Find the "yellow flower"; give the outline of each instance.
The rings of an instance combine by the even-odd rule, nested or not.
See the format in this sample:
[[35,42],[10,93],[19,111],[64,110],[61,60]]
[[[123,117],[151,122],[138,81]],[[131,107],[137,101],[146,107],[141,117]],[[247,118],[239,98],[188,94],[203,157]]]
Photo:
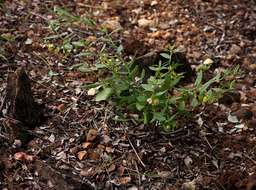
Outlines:
[[209,98],[207,95],[203,97],[203,103],[204,103],[208,102]]
[[152,104],[153,105],[158,105],[159,104],[159,100],[160,99],[157,98],[153,99]]

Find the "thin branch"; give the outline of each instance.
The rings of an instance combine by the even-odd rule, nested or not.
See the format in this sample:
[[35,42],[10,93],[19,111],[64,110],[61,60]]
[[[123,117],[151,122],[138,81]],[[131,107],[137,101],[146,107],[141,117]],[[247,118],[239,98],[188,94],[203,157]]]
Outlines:
[[143,167],[145,168],[146,166],[141,159],[138,154],[136,150],[131,142],[129,138],[128,139],[128,140],[130,144],[138,159]]

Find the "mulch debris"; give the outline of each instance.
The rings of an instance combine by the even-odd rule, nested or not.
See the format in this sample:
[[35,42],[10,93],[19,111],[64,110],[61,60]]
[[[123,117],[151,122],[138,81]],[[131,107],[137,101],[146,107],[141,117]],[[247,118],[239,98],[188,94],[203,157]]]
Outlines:
[[[20,127],[12,118],[6,117],[2,109],[0,115],[0,188],[5,190],[20,189],[122,189],[134,190],[161,189],[207,189],[252,190],[256,188],[256,152],[255,148],[256,138],[256,45],[256,4],[254,0],[239,0],[227,1],[221,0],[205,1],[201,0],[169,1],[152,0],[114,1],[102,0],[98,1],[80,0],[66,1],[52,1],[32,0],[20,1],[15,0],[0,2],[0,56],[0,79],[0,97],[3,102],[7,81],[7,76],[18,68],[24,67],[31,80],[32,90],[35,101],[44,107],[44,121],[28,131],[33,136],[25,145],[17,135],[11,140],[6,137],[6,129],[10,124]],[[195,117],[188,120],[179,120],[180,128],[170,133],[165,133],[156,127],[141,125],[135,122],[116,122],[115,106],[110,103],[96,103],[81,86],[98,80],[94,72],[84,73],[71,67],[84,61],[93,66],[97,60],[97,53],[104,45],[102,26],[108,30],[115,43],[122,44],[127,55],[143,56],[150,52],[159,52],[171,44],[182,50],[189,65],[193,68],[209,59],[214,62],[212,70],[227,68],[240,64],[241,72],[236,78],[235,90],[225,94],[218,103],[200,108]],[[94,20],[96,24],[86,24],[78,20],[72,20],[72,24],[67,25],[67,20],[58,20],[56,13],[65,14],[55,7],[66,8],[70,13]],[[62,44],[62,38],[68,35],[74,39],[84,39],[88,44],[75,50],[69,45]],[[86,52],[91,53],[80,57],[75,55]],[[108,52],[114,51],[112,47],[107,45]],[[59,31],[54,33],[50,28]]]

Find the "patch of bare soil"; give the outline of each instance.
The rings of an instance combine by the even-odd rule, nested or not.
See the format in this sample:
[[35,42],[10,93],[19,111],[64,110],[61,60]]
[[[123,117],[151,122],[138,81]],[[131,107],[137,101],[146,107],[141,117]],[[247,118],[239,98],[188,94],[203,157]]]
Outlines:
[[[139,0],[91,1],[87,0],[59,1],[23,0],[25,1],[14,1],[1,2],[0,19],[0,53],[6,57],[0,57],[0,81],[1,103],[3,103],[8,74],[13,73],[17,68],[24,67],[31,81],[33,97],[35,101],[44,107],[43,111],[45,120],[26,131],[32,136],[28,143],[20,140],[18,136],[7,138],[6,129],[14,118],[7,117],[4,108],[0,114],[0,189],[117,189],[141,190],[152,189],[205,189],[252,190],[256,188],[256,154],[255,150],[256,136],[256,74],[256,4],[254,0],[237,0],[231,1],[217,0],[207,1],[199,0],[181,1]],[[64,7],[73,14],[91,17],[96,21],[96,26],[89,26],[75,23],[67,29],[61,26],[58,34],[68,33],[75,38],[82,38],[91,43],[86,50],[95,51],[102,47],[102,43],[96,40],[104,32],[98,32],[102,25],[108,29],[117,43],[123,44],[125,54],[141,56],[149,52],[162,50],[170,43],[184,50],[188,62],[193,68],[209,57],[215,62],[211,71],[227,68],[240,64],[242,71],[236,78],[235,92],[228,93],[216,104],[200,108],[195,117],[180,121],[180,127],[174,132],[166,134],[156,128],[131,122],[115,122],[115,107],[111,103],[99,104],[94,102],[80,86],[84,84],[95,82],[98,78],[93,74],[85,74],[68,68],[82,61],[94,64],[97,58],[95,54],[80,59],[71,54],[65,55],[52,51],[52,45],[45,45],[45,38],[55,34],[49,30],[50,21],[57,19],[52,10],[57,6]],[[12,124],[12,129],[21,128],[16,119]],[[57,38],[54,43],[59,43]]]

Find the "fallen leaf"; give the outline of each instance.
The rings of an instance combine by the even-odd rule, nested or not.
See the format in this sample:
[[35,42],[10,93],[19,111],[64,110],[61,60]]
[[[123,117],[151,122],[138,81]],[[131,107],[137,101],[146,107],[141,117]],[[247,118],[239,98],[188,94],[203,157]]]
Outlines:
[[87,155],[87,151],[83,150],[85,151],[81,151],[77,153],[77,156],[79,160],[83,160]]
[[185,165],[188,167],[190,167],[190,166],[193,162],[193,161],[188,155],[184,160]]
[[134,186],[131,187],[126,190],[138,190],[138,187]]
[[82,144],[82,148],[86,149],[92,147],[93,144],[90,142],[86,142]]
[[160,171],[158,172],[157,172],[159,176],[159,177],[164,178],[170,177],[172,174],[172,172],[168,171]]
[[228,121],[232,123],[238,123],[239,121],[237,117],[238,116],[233,116],[229,114],[228,117]]
[[105,146],[101,144],[100,144],[96,146],[98,147],[97,148],[101,150],[105,150]]
[[111,153],[115,152],[113,151],[115,150],[111,147],[106,147],[105,151],[106,149],[106,152]]
[[115,170],[116,169],[116,165],[115,164],[111,164],[109,168],[108,167],[107,172],[111,172]]
[[48,138],[48,140],[52,143],[56,142],[55,141],[55,137],[54,134],[51,134]]
[[56,156],[56,159],[59,160],[65,160],[67,157],[66,153],[63,151],[59,152]]
[[123,176],[125,169],[126,168],[122,165],[120,165],[117,170],[118,176]]
[[78,147],[73,147],[71,148],[70,148],[69,152],[73,154],[76,154],[78,151]]
[[91,152],[89,155],[90,159],[95,160],[99,160],[100,156],[99,154],[95,152]]
[[108,144],[111,140],[111,139],[108,135],[104,135],[103,138],[103,142],[104,144]]
[[91,167],[89,168],[85,168],[80,171],[80,175],[84,177],[89,177],[95,175],[96,171],[95,168]]
[[27,40],[25,42],[26,45],[29,45],[33,43],[33,40],[31,38],[27,38]]
[[14,154],[14,158],[15,160],[26,161],[31,162],[35,160],[36,158],[36,156],[27,154],[24,152],[18,152]]
[[60,112],[64,112],[65,108],[65,105],[63,104],[61,104],[57,106],[56,109]]
[[243,124],[237,124],[239,125],[235,125],[234,127],[240,129],[246,129],[247,127]]
[[87,135],[86,140],[87,142],[91,142],[95,140],[98,134],[98,133],[96,129],[90,129]]
[[131,177],[120,177],[122,178],[111,180],[110,182],[118,186],[123,185],[125,185],[131,181]]

